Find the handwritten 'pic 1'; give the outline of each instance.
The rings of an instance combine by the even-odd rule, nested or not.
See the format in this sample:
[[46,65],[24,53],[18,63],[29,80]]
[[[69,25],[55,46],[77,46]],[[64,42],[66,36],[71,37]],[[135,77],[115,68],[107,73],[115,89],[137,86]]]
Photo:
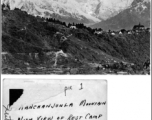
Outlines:
[[33,80],[24,79],[7,79],[4,81],[3,88],[3,98],[4,96],[3,105],[4,105],[3,110],[3,120],[107,120],[107,82],[104,80],[64,80]]

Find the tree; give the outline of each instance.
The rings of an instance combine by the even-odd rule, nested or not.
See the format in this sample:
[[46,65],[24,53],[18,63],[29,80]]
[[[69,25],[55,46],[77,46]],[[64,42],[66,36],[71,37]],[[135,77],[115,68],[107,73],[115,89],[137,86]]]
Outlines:
[[99,31],[102,31],[104,29],[98,28]]
[[5,6],[4,2],[2,5],[2,10],[4,10]]
[[72,25],[75,26],[75,25],[74,21]]
[[9,11],[10,9],[10,7],[8,3],[6,6]]
[[66,23],[64,22],[62,22],[62,25],[66,26]]
[[71,22],[70,24],[69,22],[68,27],[72,26]]
[[10,7],[7,3],[7,5],[3,3],[2,6],[2,10],[10,10]]
[[15,8],[14,10],[21,10],[19,8]]

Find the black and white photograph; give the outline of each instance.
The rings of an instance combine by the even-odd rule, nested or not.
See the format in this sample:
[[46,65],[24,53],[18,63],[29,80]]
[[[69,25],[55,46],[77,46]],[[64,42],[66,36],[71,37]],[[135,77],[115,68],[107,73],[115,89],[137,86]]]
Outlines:
[[150,23],[150,0],[1,0],[2,18],[2,53],[1,51],[2,59],[2,74],[18,74],[61,75],[78,75],[76,74],[85,75],[146,75],[150,75],[150,30],[151,32]]

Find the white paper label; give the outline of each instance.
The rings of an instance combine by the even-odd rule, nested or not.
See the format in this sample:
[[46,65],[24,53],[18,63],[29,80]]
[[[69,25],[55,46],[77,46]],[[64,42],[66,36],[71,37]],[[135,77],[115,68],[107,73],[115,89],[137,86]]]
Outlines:
[[5,79],[3,82],[3,120],[107,120],[107,82],[104,80],[33,80]]

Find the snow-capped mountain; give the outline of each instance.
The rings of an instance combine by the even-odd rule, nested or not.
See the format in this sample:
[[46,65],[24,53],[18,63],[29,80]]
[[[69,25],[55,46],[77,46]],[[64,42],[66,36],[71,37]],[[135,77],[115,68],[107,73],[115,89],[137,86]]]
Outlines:
[[67,21],[81,22],[86,23],[96,23],[107,19],[116,15],[123,10],[128,8],[132,4],[133,0],[2,0],[1,4],[2,3],[11,5],[10,6],[10,9],[19,8],[23,10],[28,12],[29,14],[42,16],[43,17],[53,17]]
[[135,24],[139,24],[140,23],[147,27],[150,27],[150,0],[134,0],[129,8],[126,9],[121,12],[113,17],[110,18],[104,21],[102,21],[91,26],[91,27],[96,28],[101,28],[105,30],[110,30],[108,29],[115,30],[119,30],[124,28],[127,29],[131,29]]
[[[129,6],[130,8],[130,6],[133,1],[134,0],[85,0],[84,2],[80,2],[80,3],[83,7],[82,6],[83,11],[87,12],[87,13],[92,15],[102,20],[105,20],[117,14],[121,11],[128,8]],[[79,1],[81,0],[76,0]]]

